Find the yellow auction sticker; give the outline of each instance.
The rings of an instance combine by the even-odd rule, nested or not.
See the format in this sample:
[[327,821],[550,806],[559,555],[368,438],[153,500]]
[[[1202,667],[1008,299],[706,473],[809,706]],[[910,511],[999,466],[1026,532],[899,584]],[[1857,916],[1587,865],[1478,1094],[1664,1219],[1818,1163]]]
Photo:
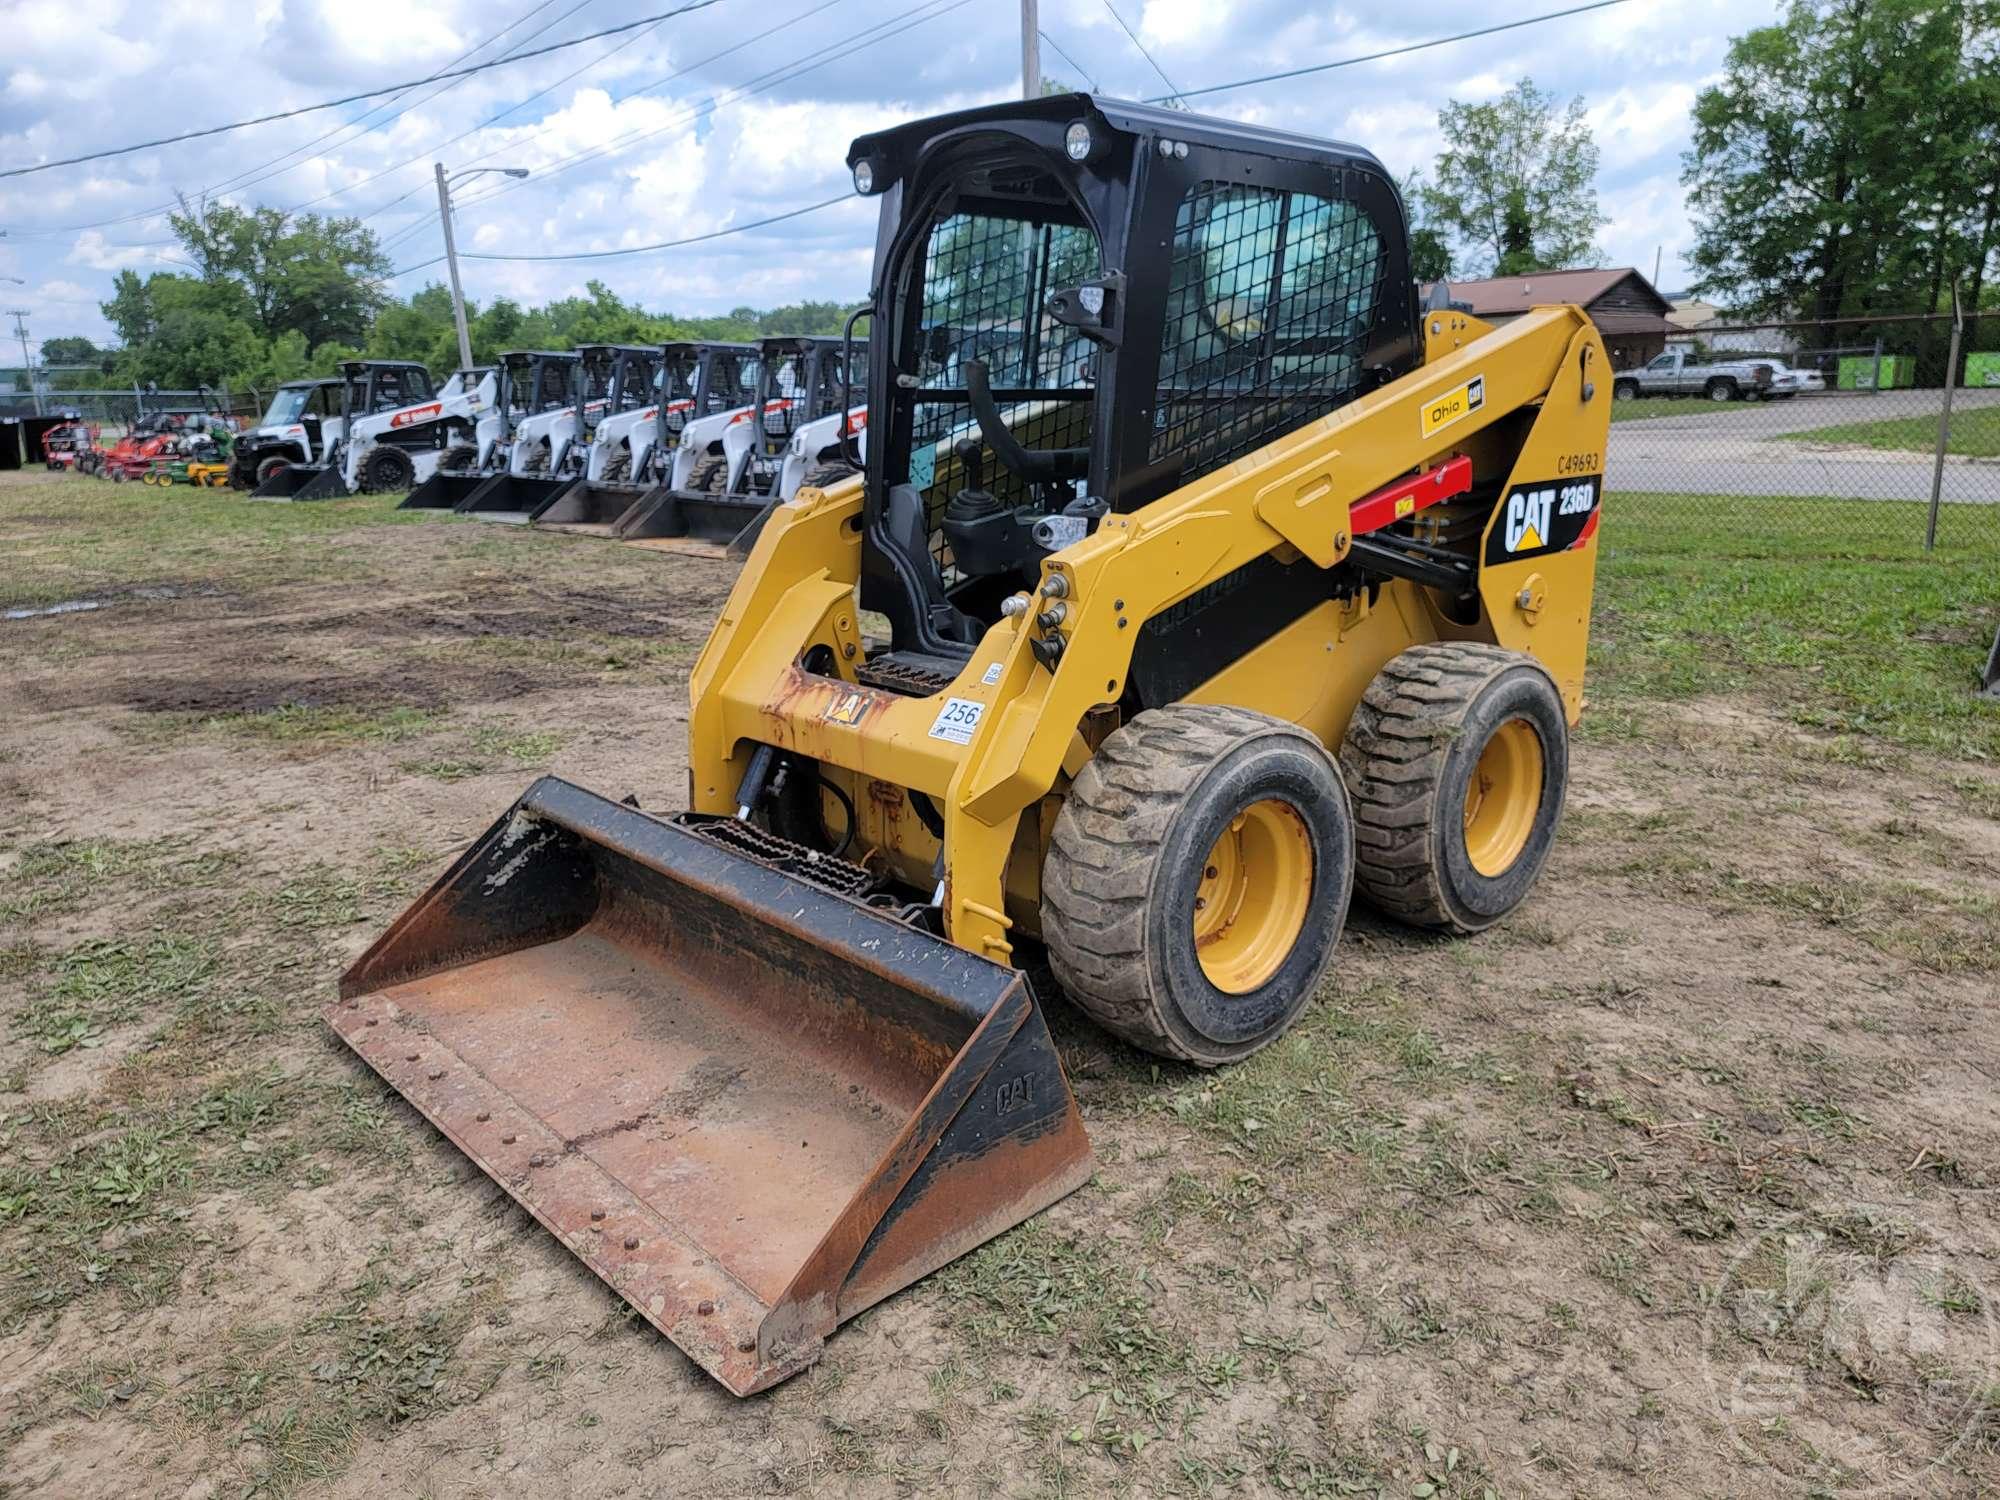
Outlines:
[[1484,376],[1474,376],[1465,383],[1442,394],[1425,403],[1420,412],[1421,435],[1426,439],[1481,409],[1484,404]]

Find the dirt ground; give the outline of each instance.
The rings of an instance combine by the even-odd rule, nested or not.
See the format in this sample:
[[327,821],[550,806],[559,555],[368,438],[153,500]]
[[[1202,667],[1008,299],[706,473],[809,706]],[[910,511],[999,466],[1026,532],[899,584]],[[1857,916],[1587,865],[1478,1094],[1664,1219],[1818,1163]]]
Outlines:
[[1048,1007],[1102,1170],[1063,1204],[845,1326],[810,1373],[746,1402],[711,1384],[342,1048],[317,1019],[342,967],[542,770],[666,811],[684,800],[685,675],[734,574],[731,564],[342,502],[311,518],[222,496],[211,536],[122,544],[116,505],[166,527],[184,496],[0,475],[0,606],[102,605],[0,620],[0,1495],[10,1497],[1297,1494],[1335,1496],[1982,1494],[2000,1490],[2000,1228],[1993,1189],[2000,1170],[2000,768],[1804,731],[1751,696],[1632,706],[1582,731],[1559,849],[1534,898],[1503,926],[1468,942],[1417,936],[1357,909],[1326,990],[1290,1036],[1246,1065],[1212,1075],[1155,1063]]

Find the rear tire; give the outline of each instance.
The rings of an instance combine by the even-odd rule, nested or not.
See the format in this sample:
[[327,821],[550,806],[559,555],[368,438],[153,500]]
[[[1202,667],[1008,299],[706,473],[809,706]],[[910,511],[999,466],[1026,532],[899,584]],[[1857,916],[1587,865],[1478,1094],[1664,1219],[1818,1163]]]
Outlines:
[[1107,738],[1073,783],[1058,817],[1043,869],[1043,927],[1052,969],[1063,990],[1102,1026],[1147,1051],[1207,1067],[1235,1062],[1277,1039],[1312,998],[1344,927],[1353,881],[1353,822],[1339,767],[1317,739],[1293,723],[1233,707],[1178,704],[1144,712]]
[[358,475],[359,487],[363,493],[386,494],[409,491],[415,481],[414,463],[409,454],[400,448],[379,443],[369,451],[362,461]]
[[1614,382],[1613,394],[1616,401],[1631,401],[1639,398],[1641,391],[1637,382],[1629,380],[1619,380]]
[[727,461],[723,456],[711,455],[696,461],[690,473],[687,487],[691,493],[720,493],[726,479]]
[[860,471],[845,462],[833,461],[816,466],[807,472],[801,481],[801,489],[810,487],[824,489],[832,487]]
[[1736,382],[1726,378],[1716,378],[1710,380],[1704,390],[1708,399],[1719,404],[1733,402],[1738,398],[1739,392]]
[[1567,781],[1567,721],[1560,693],[1547,671],[1530,656],[1486,644],[1442,643],[1412,647],[1391,660],[1370,685],[1353,715],[1340,760],[1355,801],[1358,889],[1371,906],[1413,925],[1467,934],[1489,927],[1523,901],[1546,863],[1565,798]]

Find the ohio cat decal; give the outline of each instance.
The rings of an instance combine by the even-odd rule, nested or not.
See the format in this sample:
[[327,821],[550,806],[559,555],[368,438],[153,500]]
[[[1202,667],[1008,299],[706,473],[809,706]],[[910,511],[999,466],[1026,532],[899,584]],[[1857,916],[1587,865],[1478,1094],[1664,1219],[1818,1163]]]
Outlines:
[[1601,475],[1588,475],[1515,486],[1507,494],[1487,536],[1486,565],[1498,565],[1582,546],[1594,534],[1598,520],[1602,486]]

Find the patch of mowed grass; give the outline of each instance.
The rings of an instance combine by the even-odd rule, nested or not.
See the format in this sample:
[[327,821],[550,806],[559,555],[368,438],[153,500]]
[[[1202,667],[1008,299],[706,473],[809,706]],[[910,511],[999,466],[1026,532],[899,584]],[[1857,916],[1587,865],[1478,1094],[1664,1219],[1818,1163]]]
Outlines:
[[1638,701],[1749,693],[1808,728],[1877,737],[1917,749],[1965,758],[2000,759],[2000,706],[1972,693],[2000,616],[2000,514],[1987,518],[1992,533],[1985,547],[1922,552],[1922,507],[1876,502],[1615,494],[1606,503],[1590,653],[1590,693],[1615,712]]
[[489,722],[476,725],[462,750],[403,763],[403,770],[447,782],[467,779],[496,769],[496,762],[509,762],[519,765],[546,765],[565,742],[563,736],[553,731],[524,730],[510,724]]
[[[1782,435],[1784,441],[1853,444],[1880,450],[1935,454],[1940,415],[1930,414],[1842,424]],[[1947,453],[1978,458],[2000,456],[2000,407],[1959,407],[1951,415]]]
[[1132,1456],[1174,1433],[1192,1400],[1220,1400],[1240,1376],[1244,1358],[1233,1346],[1209,1350],[1196,1342],[1187,1323],[1162,1309],[1160,1285],[1128,1255],[1107,1254],[1101,1241],[1064,1233],[1039,1218],[987,1244],[938,1273],[958,1337],[971,1355],[1059,1358],[1082,1374],[1089,1411],[1064,1434],[1068,1443],[1095,1446],[1115,1455]]
[[334,745],[364,743],[398,743],[428,733],[444,720],[442,712],[401,705],[377,706],[316,706],[284,704],[272,708],[195,718],[194,727],[254,741],[279,745]]
[[0,921],[29,920],[71,912],[135,883],[144,889],[181,891],[210,886],[241,861],[238,855],[221,851],[195,851],[193,836],[179,835],[150,840],[83,839],[40,842],[26,846],[12,864],[0,870]]
[[193,1209],[228,1192],[261,1196],[286,1189],[302,1175],[316,1182],[328,1175],[304,1159],[321,1150],[374,1159],[405,1160],[366,1115],[371,1095],[345,1082],[323,1083],[269,1066],[228,1072],[166,1098],[127,1107],[77,1099],[0,1116],[0,1334],[12,1334],[34,1317],[51,1313],[94,1293],[113,1292],[129,1303],[148,1307],[177,1296],[181,1277],[204,1241]]
[[79,944],[48,962],[38,983],[31,983],[29,1000],[13,1017],[20,1033],[34,1040],[45,1054],[58,1055],[79,1047],[96,1046],[103,1030],[184,1003],[201,992],[216,976],[219,966],[218,948],[212,938],[162,931],[137,939],[94,939]]
[[471,1277],[463,1294],[438,1307],[397,1305],[396,1293],[407,1289],[372,1270],[321,1310],[294,1324],[254,1324],[228,1331],[208,1350],[209,1360],[164,1398],[159,1417],[233,1447],[248,1442],[247,1456],[236,1460],[248,1482],[247,1494],[284,1496],[341,1474],[363,1435],[382,1435],[475,1398],[496,1378],[497,1367],[468,1368],[457,1358],[461,1342],[496,1294],[483,1277]]
[[[0,606],[42,605],[167,579],[211,579],[241,589],[294,581],[363,581],[375,577],[375,565],[365,550],[322,545],[362,526],[422,524],[433,520],[427,513],[396,511],[397,496],[366,496],[323,502],[280,504],[253,502],[238,491],[120,485],[72,475],[50,475],[48,479],[0,489],[0,530],[8,534],[8,567],[0,577]],[[59,514],[62,522],[14,522],[11,516]]]

